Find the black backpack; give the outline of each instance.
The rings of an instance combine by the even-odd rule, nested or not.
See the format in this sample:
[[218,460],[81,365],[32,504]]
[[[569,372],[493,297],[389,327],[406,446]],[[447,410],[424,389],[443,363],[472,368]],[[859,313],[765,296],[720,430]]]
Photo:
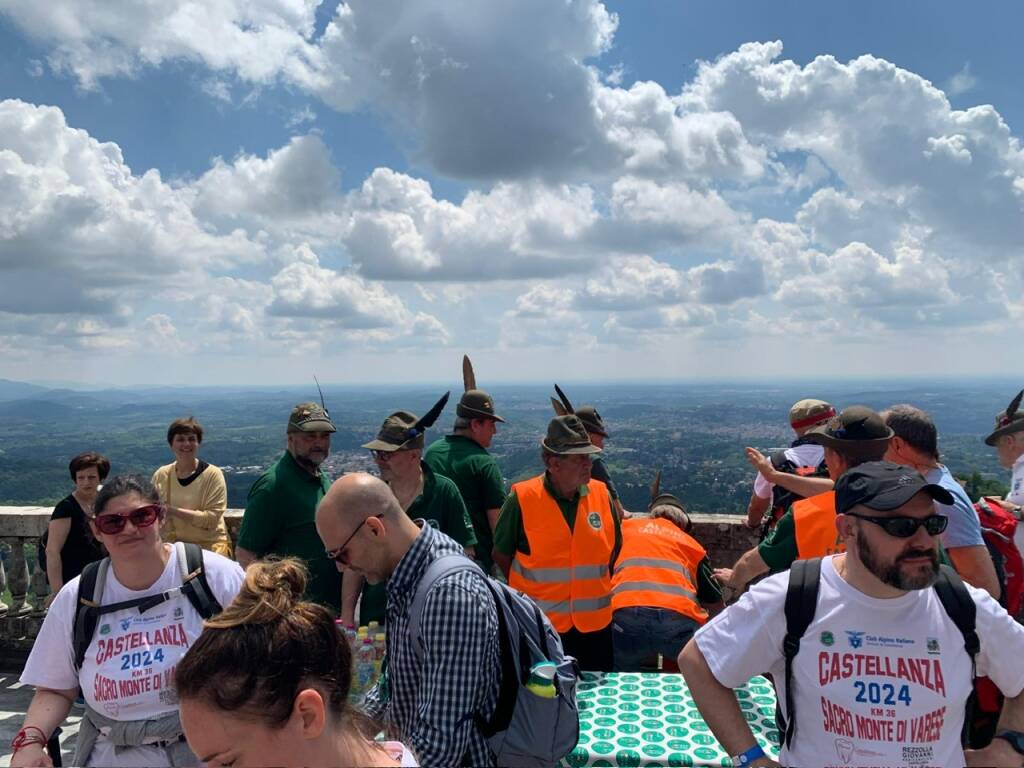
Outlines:
[[177,549],[177,560],[182,579],[182,586],[149,596],[107,605],[100,605],[97,601],[102,595],[110,563],[109,557],[88,564],[82,572],[78,586],[77,605],[73,626],[72,637],[76,670],[81,668],[99,620],[102,615],[137,607],[140,614],[180,594],[184,594],[194,608],[204,620],[220,613],[222,607],[211,590],[205,575],[203,560],[203,550],[196,544],[179,542],[174,545]]
[[[763,541],[774,527],[778,520],[792,505],[805,498],[776,484],[772,489],[770,508],[765,514],[760,533],[759,540]],[[786,456],[785,450],[780,450],[770,454],[769,459],[774,469],[789,474],[805,477],[829,477],[827,466],[823,460],[816,466],[799,466]],[[797,440],[793,446],[801,444],[801,440]]]
[[[792,686],[792,663],[800,648],[800,640],[813,620],[816,609],[820,578],[821,558],[795,561],[791,567],[788,588],[785,601],[786,631],[783,643],[785,666],[786,708],[788,720],[783,716],[781,706],[776,706],[776,720],[784,745],[790,747],[795,732],[794,701]],[[972,679],[976,676],[976,656],[980,649],[980,641],[975,630],[976,606],[962,580],[954,570],[946,565],[940,565],[938,577],[933,586],[944,608],[963,636],[965,650],[971,659]],[[975,707],[974,687],[967,700],[961,742],[966,749]]]

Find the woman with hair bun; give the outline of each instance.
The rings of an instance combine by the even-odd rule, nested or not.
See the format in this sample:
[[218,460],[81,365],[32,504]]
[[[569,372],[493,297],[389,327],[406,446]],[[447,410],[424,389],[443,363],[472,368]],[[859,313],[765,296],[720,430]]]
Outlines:
[[210,768],[222,766],[417,766],[414,756],[399,742],[374,742],[368,737],[374,730],[365,718],[347,705],[352,675],[352,655],[347,640],[326,608],[302,600],[307,578],[305,567],[296,559],[250,564],[238,596],[221,614],[206,622],[204,631],[177,666],[176,681],[182,724],[191,749]]

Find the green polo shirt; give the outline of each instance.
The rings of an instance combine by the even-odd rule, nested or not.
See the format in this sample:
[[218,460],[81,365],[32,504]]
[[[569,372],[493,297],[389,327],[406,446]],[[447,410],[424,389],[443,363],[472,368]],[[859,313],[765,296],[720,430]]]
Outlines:
[[[521,508],[517,496],[513,490],[504,501],[494,536],[494,549],[505,556],[513,557],[517,551],[527,555],[531,553],[523,524]],[[585,495],[588,490],[585,485],[570,499],[565,499],[557,495],[551,484],[546,471],[544,478],[544,488],[556,502],[570,530],[573,530],[581,492]],[[617,515],[611,514],[614,524],[614,545],[609,566],[613,567],[621,547],[622,539],[621,526]]]
[[436,473],[451,479],[458,488],[467,509],[477,541],[476,558],[486,572],[490,573],[492,563],[491,550],[493,546],[493,536],[487,516],[487,509],[501,509],[506,496],[504,481],[495,459],[482,447],[472,439],[461,435],[449,435],[431,444],[424,455],[424,462]]
[[776,573],[787,570],[798,557],[795,526],[791,506],[777,522],[775,526],[758,546],[758,552],[762,559],[769,568],[771,573]]
[[315,513],[318,504],[330,487],[330,482],[323,472],[314,477],[299,466],[288,451],[258,479],[250,489],[237,544],[259,556],[295,557],[304,561],[311,575],[304,597],[340,612],[341,575],[333,562],[326,557],[324,545],[315,529]]
[[[437,474],[426,464],[421,462],[424,479],[423,491],[412,503],[406,512],[412,520],[423,518],[430,525],[453,539],[464,547],[474,546],[477,542],[464,502],[454,482],[447,477]],[[365,583],[360,604],[359,623],[365,626],[370,620],[384,623],[386,603],[385,582],[377,584]]]

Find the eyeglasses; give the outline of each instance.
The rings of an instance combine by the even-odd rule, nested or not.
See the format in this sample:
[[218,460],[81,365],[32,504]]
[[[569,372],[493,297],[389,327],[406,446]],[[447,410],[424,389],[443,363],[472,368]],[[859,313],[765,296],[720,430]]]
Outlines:
[[381,461],[388,461],[394,455],[395,451],[390,451],[374,449],[370,451],[374,459]]
[[948,516],[935,514],[922,518],[903,516],[884,517],[864,515],[850,512],[846,512],[847,516],[869,521],[883,528],[889,535],[899,538],[909,538],[915,534],[920,526],[931,536],[936,536],[940,534],[946,529],[948,522]]
[[121,533],[124,529],[127,521],[131,521],[134,527],[139,529],[151,526],[160,516],[162,509],[161,505],[153,504],[137,508],[125,514],[102,514],[94,518],[95,525],[103,534],[112,535]]
[[[362,521],[345,540],[342,545],[335,549],[331,550],[326,550],[326,557],[331,560],[344,564],[345,560],[345,549],[354,537],[370,518],[368,517]],[[381,514],[372,515],[371,517],[381,519],[383,516],[382,512]]]

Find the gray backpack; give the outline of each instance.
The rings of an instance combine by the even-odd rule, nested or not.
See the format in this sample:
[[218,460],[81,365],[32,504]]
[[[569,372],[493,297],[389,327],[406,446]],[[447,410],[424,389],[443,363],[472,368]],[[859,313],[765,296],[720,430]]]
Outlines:
[[[424,651],[420,627],[425,601],[430,590],[440,578],[460,571],[475,571],[484,579],[494,598],[498,614],[501,667],[501,680],[498,701],[493,717],[488,721],[477,715],[476,722],[495,755],[497,765],[518,768],[554,766],[577,746],[579,735],[579,719],[576,692],[579,671],[576,659],[564,653],[560,638],[548,619],[527,596],[485,575],[476,563],[459,553],[440,557],[429,566],[420,581],[410,607],[408,629],[416,653],[422,658]],[[554,698],[542,698],[526,688],[532,666],[543,661],[554,662],[557,667]]]

